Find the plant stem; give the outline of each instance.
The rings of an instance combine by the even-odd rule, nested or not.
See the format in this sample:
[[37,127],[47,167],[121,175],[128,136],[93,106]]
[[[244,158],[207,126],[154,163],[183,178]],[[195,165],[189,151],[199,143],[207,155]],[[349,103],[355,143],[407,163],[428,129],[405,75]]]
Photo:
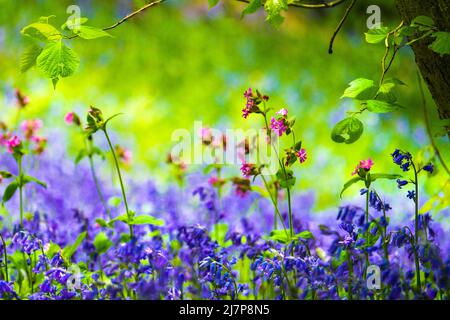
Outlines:
[[[371,189],[367,188],[366,196],[365,211],[365,220],[366,226],[369,222],[369,198],[370,190]],[[367,250],[368,249],[364,250],[366,265],[366,267],[364,271],[363,277],[365,280],[367,273],[367,268],[369,265],[369,256]],[[369,240],[369,227],[368,227],[365,233],[366,245],[367,246],[368,246]]]
[[115,165],[118,175],[121,188],[122,195],[124,202],[128,219],[129,230],[130,232],[130,237],[133,238],[133,226],[129,223],[131,223],[131,214],[128,207],[128,203],[126,197],[125,190],[118,161],[113,147],[108,134],[107,132],[106,125],[105,126],[102,130],[104,133],[110,148],[111,152],[112,153]]
[[347,250],[347,255],[348,273],[349,271],[348,278],[348,300],[352,300],[352,285],[353,269],[353,265],[350,250]]
[[23,229],[23,182],[22,163],[22,155],[19,155],[17,162],[18,162],[19,178],[19,191],[20,219],[20,229]]
[[415,205],[415,222],[414,245],[414,254],[416,273],[416,279],[417,289],[419,293],[421,290],[420,267],[420,264],[418,256],[419,231],[418,218],[419,207],[418,209],[419,202],[418,178],[418,174],[417,169],[413,161],[411,161],[411,164],[413,168],[414,172],[415,195],[414,199]]
[[109,219],[112,219],[111,214],[104,197],[102,192],[98,178],[96,174],[95,169],[92,150],[93,147],[92,136],[91,136],[86,139],[84,139],[83,138],[85,147],[88,153],[88,155],[90,166],[91,173],[93,178],[97,193]]
[[286,235],[288,235],[288,233],[284,222],[281,214],[278,208],[278,206],[275,200],[274,199],[269,187],[269,186],[263,174],[261,177],[269,194],[271,200],[275,208],[276,215],[277,213],[279,217]]
[[5,274],[6,282],[9,282],[8,267],[7,257],[6,244],[2,235],[0,233],[0,238],[2,242],[4,258],[5,270]]

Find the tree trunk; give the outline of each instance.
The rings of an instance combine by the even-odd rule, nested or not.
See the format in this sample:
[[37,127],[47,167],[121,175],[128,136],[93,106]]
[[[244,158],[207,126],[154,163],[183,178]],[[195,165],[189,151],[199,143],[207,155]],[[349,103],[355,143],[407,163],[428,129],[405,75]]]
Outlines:
[[[415,60],[437,106],[440,119],[450,119],[450,55],[445,55],[442,57],[427,47],[434,40],[428,38],[415,42],[412,46],[415,56]],[[416,17],[422,15],[431,17],[439,31],[443,31],[450,32],[450,0],[396,0],[397,9],[403,21],[408,24]],[[449,127],[446,127],[450,137]]]

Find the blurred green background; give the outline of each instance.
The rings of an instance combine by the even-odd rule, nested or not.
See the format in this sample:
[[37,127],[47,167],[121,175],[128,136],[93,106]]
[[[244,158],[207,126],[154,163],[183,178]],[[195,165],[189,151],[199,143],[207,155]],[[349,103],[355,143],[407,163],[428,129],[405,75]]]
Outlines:
[[[243,119],[240,112],[245,103],[242,93],[249,87],[257,88],[270,96],[270,106],[276,109],[286,106],[297,119],[295,132],[309,153],[308,161],[295,169],[298,176],[297,189],[316,191],[318,209],[339,204],[339,191],[359,160],[371,157],[375,163],[374,171],[399,173],[400,169],[393,164],[389,154],[398,147],[416,154],[429,144],[425,130],[413,54],[409,49],[402,50],[389,73],[407,83],[398,93],[399,101],[407,110],[394,114],[380,115],[364,113],[361,119],[365,125],[365,132],[359,141],[350,145],[336,144],[330,138],[331,127],[344,116],[347,110],[357,110],[352,101],[339,98],[350,81],[359,77],[379,79],[383,45],[371,45],[364,42],[368,4],[380,4],[383,24],[392,27],[400,23],[393,4],[383,1],[360,1],[342,32],[337,37],[332,56],[327,52],[329,40],[346,7],[318,11],[290,9],[284,23],[278,31],[267,23],[263,12],[240,19],[240,14],[245,5],[237,1],[223,1],[210,11],[206,0],[190,1],[172,0],[151,9],[110,32],[115,37],[92,40],[75,39],[67,42],[80,56],[81,64],[74,76],[61,80],[56,89],[34,69],[24,75],[19,72],[19,59],[28,41],[21,36],[20,30],[40,17],[54,15],[53,24],[59,27],[67,18],[66,8],[72,4],[80,5],[82,16],[88,17],[90,26],[106,27],[145,3],[141,1],[20,1],[0,0],[0,120],[11,121],[16,116],[11,97],[14,88],[20,88],[31,100],[22,118],[40,117],[47,127],[62,127],[68,132],[69,155],[73,157],[78,149],[74,131],[66,128],[62,117],[69,111],[84,112],[89,104],[99,107],[107,114],[122,112],[126,114],[111,125],[120,143],[134,151],[134,161],[129,173],[137,179],[144,177],[169,182],[174,180],[166,169],[166,156],[172,146],[171,137],[173,130],[180,128],[192,130],[194,121],[202,121],[204,125],[222,128],[256,128],[262,124],[255,118]],[[447,177],[442,170],[425,181],[427,193],[432,196],[442,186]],[[450,160],[447,140],[441,137],[438,141],[446,159]],[[432,121],[436,120],[435,107],[427,92],[429,111]],[[379,183],[388,192],[396,190],[394,182]],[[348,194],[358,194],[356,187]]]

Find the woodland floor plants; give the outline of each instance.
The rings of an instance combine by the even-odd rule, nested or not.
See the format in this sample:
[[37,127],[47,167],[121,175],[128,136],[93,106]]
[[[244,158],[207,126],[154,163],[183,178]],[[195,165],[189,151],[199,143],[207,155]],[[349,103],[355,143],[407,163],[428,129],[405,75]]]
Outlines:
[[[419,243],[428,241],[426,236],[421,237],[421,231],[419,227],[419,174],[422,172],[427,172],[428,174],[432,174],[434,170],[434,165],[431,163],[421,164],[423,163],[415,163],[411,154],[411,153],[396,149],[391,155],[394,162],[397,165],[401,168],[403,172],[409,172],[412,168],[413,178],[408,180],[397,180],[399,190],[400,189],[408,184],[413,184],[414,189],[408,191],[407,196],[410,199],[414,201],[414,235],[412,243],[416,270],[416,291],[421,292],[422,288],[420,270],[420,264],[418,251]],[[426,233],[428,231],[422,230]]]
[[[293,128],[295,121],[294,117],[288,118],[288,110],[283,108],[276,112],[268,124],[268,113],[271,109],[265,104],[269,99],[268,95],[263,95],[257,89],[254,93],[251,87],[244,94],[246,101],[245,107],[242,111],[242,115],[245,119],[251,114],[259,114],[263,117],[264,127],[267,137],[267,141],[276,156],[279,167],[273,181],[272,180],[269,184],[264,176],[264,168],[268,164],[263,164],[257,165],[244,162],[241,168],[241,170],[246,178],[252,176],[254,180],[260,174],[270,198],[275,208],[274,225],[277,226],[277,216],[278,216],[285,230],[284,220],[278,207],[278,188],[280,187],[286,190],[288,206],[289,232],[287,238],[294,239],[293,212],[291,198],[291,188],[294,186],[296,179],[292,170],[288,169],[291,166],[298,160],[301,164],[306,161],[307,155],[306,150],[302,148],[302,141],[296,141],[295,134]],[[292,135],[292,146],[285,150],[284,158],[280,156],[279,152],[274,140],[284,135]]]
[[[383,231],[382,240],[386,261],[390,260],[389,259],[387,251],[386,234],[386,228],[388,221],[386,215],[386,211],[390,209],[390,206],[382,201],[375,190],[372,186],[377,179],[389,179],[391,180],[400,178],[401,176],[397,174],[375,173],[370,173],[374,163],[369,157],[369,159],[360,161],[351,175],[355,175],[356,176],[345,183],[341,192],[341,196],[346,189],[358,182],[364,182],[365,188],[360,191],[361,195],[365,195],[364,234],[364,239],[365,243],[363,249],[365,257],[366,269],[370,264],[369,252],[368,249],[373,246],[380,236],[380,232],[377,230],[380,226]],[[380,218],[373,221],[370,220],[369,207],[373,207],[379,211],[383,209],[383,217]],[[366,270],[364,273],[364,279],[366,276]]]
[[23,158],[28,152],[24,145],[24,143],[18,136],[11,133],[6,133],[0,141],[7,149],[14,159],[17,165],[17,175],[7,171],[0,171],[0,176],[4,179],[12,179],[12,180],[5,189],[2,199],[2,206],[13,197],[17,190],[19,191],[19,205],[20,227],[23,230],[24,202],[24,188],[27,183],[33,182],[45,188],[47,187],[45,183],[34,177],[25,174],[23,168]]

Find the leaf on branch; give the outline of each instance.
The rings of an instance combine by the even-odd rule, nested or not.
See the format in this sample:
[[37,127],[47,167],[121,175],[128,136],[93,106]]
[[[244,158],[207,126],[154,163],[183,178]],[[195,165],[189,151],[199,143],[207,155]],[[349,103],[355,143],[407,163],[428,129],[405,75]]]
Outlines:
[[284,18],[281,14],[282,11],[286,11],[288,9],[288,5],[286,0],[267,0],[264,4],[264,8],[267,14],[266,20],[270,23],[275,27],[277,28],[281,25],[284,20]]
[[349,83],[349,87],[345,91],[341,98],[348,97],[346,98],[351,98],[359,100],[363,100],[370,99],[374,97],[378,89],[378,87],[374,85],[374,81],[369,79],[359,78],[354,80]]
[[37,59],[37,66],[48,78],[57,80],[61,77],[63,78],[72,75],[78,67],[80,62],[78,57],[74,51],[68,47],[61,41],[56,41],[47,43],[43,50]]
[[43,41],[43,42],[59,40],[62,38],[60,31],[50,24],[41,22],[36,22],[38,23],[33,23],[23,28],[21,31],[22,34],[36,40]]
[[445,32],[439,31],[441,32],[436,32],[432,34],[432,37],[436,38],[433,42],[429,47],[431,49],[435,52],[439,54],[440,54],[441,58],[444,54],[450,55],[450,34],[449,32]]
[[246,15],[251,14],[256,12],[261,8],[262,4],[261,0],[251,0],[247,7],[242,11],[241,18],[242,18]]
[[396,111],[402,108],[404,108],[400,105],[395,103],[390,103],[385,101],[375,100],[368,100],[364,102],[364,103],[368,111],[375,113],[387,113]]
[[358,140],[362,134],[364,129],[363,123],[355,117],[349,117],[342,120],[336,124],[332,131],[331,136],[332,140],[338,143],[343,143],[350,144]]
[[94,27],[90,26],[80,26],[78,31],[76,32],[75,33],[82,38],[87,40],[99,38],[104,37],[111,37],[113,36],[109,33],[99,28]]
[[384,41],[384,40],[387,36],[389,32],[389,28],[387,27],[378,27],[380,28],[375,28],[369,29],[367,33],[365,33],[365,39],[367,43],[375,44]]
[[24,51],[21,57],[20,62],[20,70],[23,74],[24,73],[34,66],[36,65],[36,61],[38,56],[42,53],[42,48],[36,44],[32,44]]

